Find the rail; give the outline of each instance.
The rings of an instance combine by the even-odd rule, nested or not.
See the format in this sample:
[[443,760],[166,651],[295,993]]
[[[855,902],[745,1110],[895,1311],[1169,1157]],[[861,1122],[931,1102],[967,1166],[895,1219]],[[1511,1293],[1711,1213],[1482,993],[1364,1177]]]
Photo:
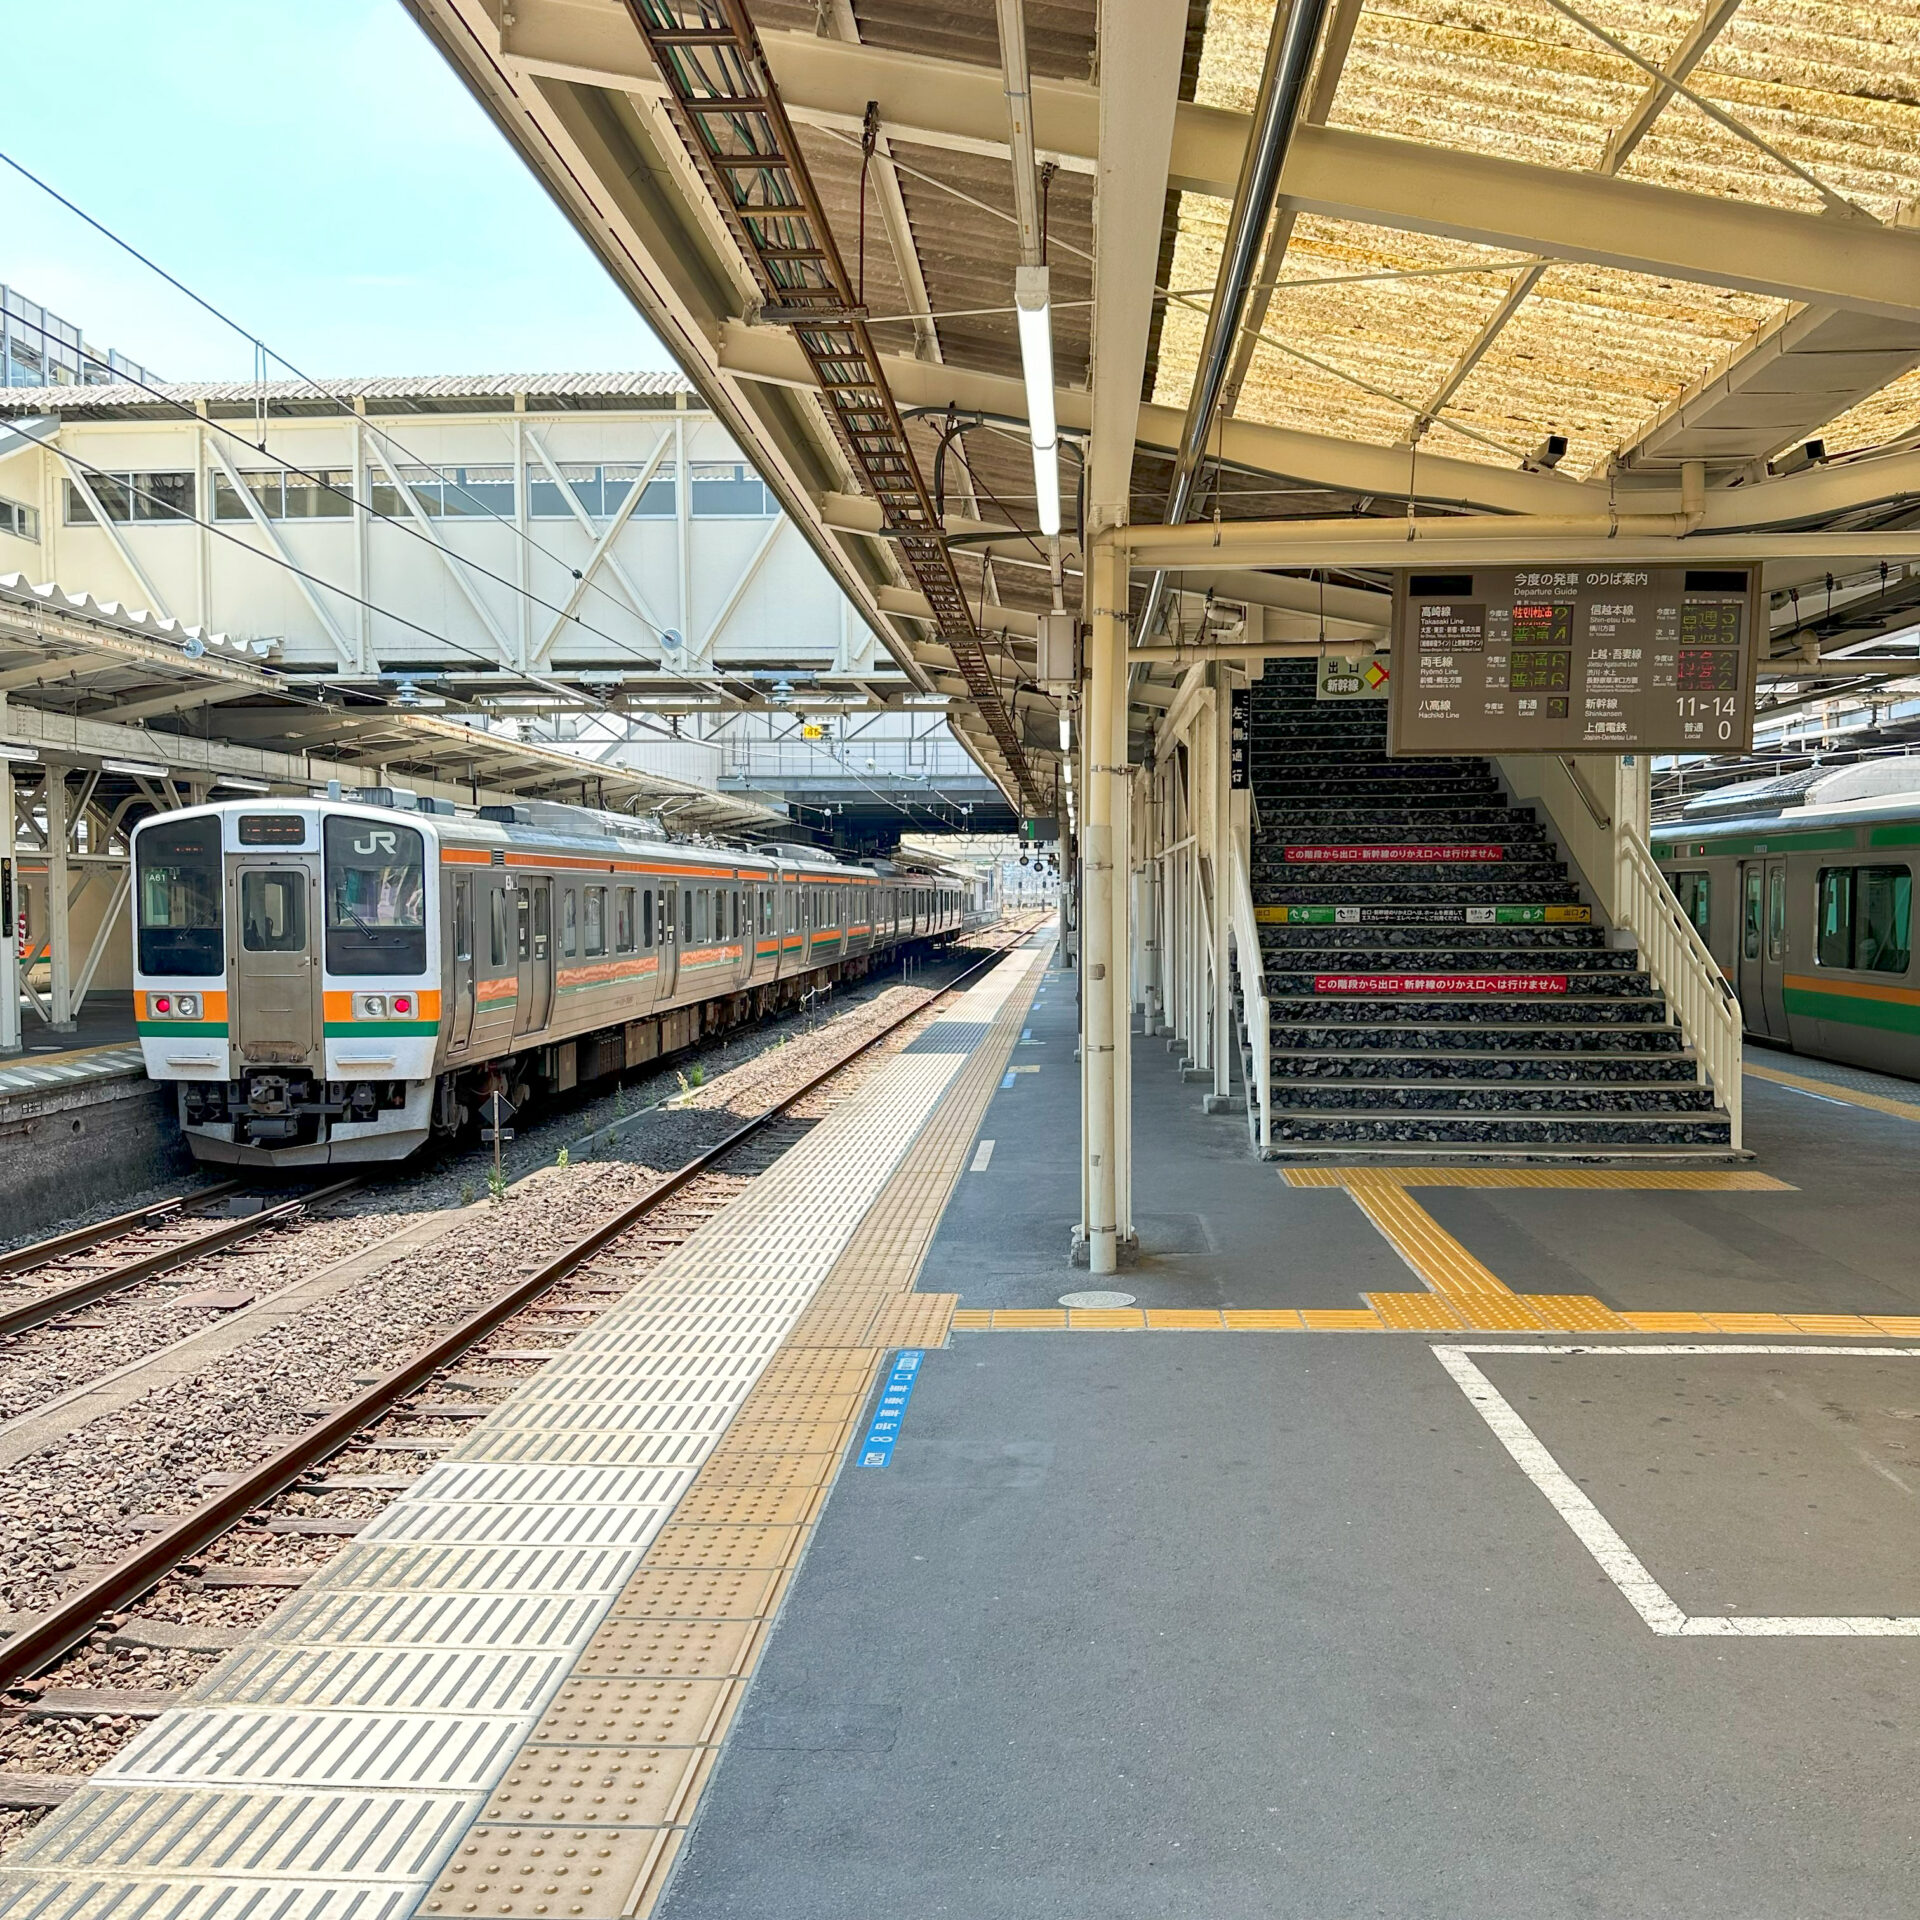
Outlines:
[[1271,1147],[1271,1025],[1265,982],[1265,967],[1251,891],[1247,847],[1240,833],[1230,834],[1231,856],[1229,906],[1233,949],[1252,1054],[1252,1066],[1248,1079],[1257,1144],[1263,1154]]
[[305,1472],[351,1441],[360,1432],[668,1199],[936,1002],[968,986],[1022,943],[1045,921],[1039,915],[998,945],[987,946],[973,964],[848,1049],[833,1062],[654,1185],[415,1355],[286,1445],[36,1618],[0,1645],[0,1690],[17,1686],[87,1638],[103,1617],[132,1603],[238,1523],[248,1512],[296,1483]]
[[1691,1042],[1703,1073],[1730,1119],[1730,1143],[1737,1151],[1742,1143],[1742,1091],[1743,1025],[1738,999],[1688,915],[1682,909],[1642,840],[1625,830],[1616,837],[1621,856],[1616,867],[1621,896],[1616,906],[1616,921],[1631,928],[1639,943],[1641,962],[1677,1014],[1683,1036]]

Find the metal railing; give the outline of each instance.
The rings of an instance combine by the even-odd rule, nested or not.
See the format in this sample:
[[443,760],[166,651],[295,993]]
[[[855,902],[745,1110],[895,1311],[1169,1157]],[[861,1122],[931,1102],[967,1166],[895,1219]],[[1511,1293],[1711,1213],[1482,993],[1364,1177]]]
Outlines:
[[1629,926],[1638,940],[1640,961],[1675,1013],[1684,1038],[1693,1046],[1703,1080],[1711,1085],[1730,1120],[1730,1144],[1737,1150],[1742,1144],[1742,1087],[1743,1023],[1738,999],[1693,923],[1670,890],[1645,844],[1629,830],[1619,833],[1617,922]]
[[1258,1148],[1264,1153],[1271,1147],[1271,1119],[1270,1014],[1265,982],[1265,969],[1251,889],[1247,846],[1239,833],[1230,834],[1231,860],[1229,902],[1232,945],[1253,1062],[1247,1077]]

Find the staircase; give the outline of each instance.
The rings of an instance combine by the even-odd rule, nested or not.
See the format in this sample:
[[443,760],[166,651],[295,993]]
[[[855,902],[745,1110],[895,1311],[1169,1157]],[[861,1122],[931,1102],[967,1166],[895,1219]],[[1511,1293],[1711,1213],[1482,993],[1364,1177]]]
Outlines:
[[1270,1009],[1272,1151],[1576,1156],[1727,1153],[1731,1127],[1635,950],[1611,947],[1531,808],[1510,806],[1486,760],[1387,760],[1385,701],[1316,701],[1313,662],[1272,662],[1252,688],[1251,775],[1257,810],[1250,875]]

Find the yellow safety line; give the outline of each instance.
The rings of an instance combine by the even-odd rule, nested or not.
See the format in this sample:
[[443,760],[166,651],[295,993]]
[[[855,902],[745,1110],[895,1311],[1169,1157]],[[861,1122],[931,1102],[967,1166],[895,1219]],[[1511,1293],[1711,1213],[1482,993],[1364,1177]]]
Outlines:
[[1128,1309],[1112,1310],[958,1309],[950,1316],[952,1333],[1024,1332],[1127,1333],[1144,1331],[1214,1333],[1380,1331],[1419,1332],[1680,1333],[1783,1337],[1920,1339],[1920,1315],[1779,1314],[1672,1311],[1616,1312],[1592,1295],[1511,1295],[1515,1314],[1496,1323],[1492,1313],[1436,1293],[1372,1294],[1364,1309]]
[[1910,1121],[1920,1122],[1920,1105],[1860,1091],[1816,1077],[1797,1075],[1748,1063],[1743,1070],[1749,1076]]
[[[1530,1169],[1435,1165],[1367,1167],[1312,1167],[1283,1169],[1282,1178],[1296,1188],[1346,1188],[1358,1180],[1375,1185],[1407,1187],[1446,1187],[1492,1189],[1687,1190],[1710,1191],[1793,1191],[1792,1184],[1750,1169],[1672,1169],[1616,1170],[1569,1168]],[[1920,1107],[1910,1115],[1920,1120]]]

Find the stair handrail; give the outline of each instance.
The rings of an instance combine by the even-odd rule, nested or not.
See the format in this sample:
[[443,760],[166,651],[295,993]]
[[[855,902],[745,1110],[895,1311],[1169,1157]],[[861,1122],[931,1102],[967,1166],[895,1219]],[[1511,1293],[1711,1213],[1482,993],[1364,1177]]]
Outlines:
[[1704,1073],[1730,1120],[1730,1143],[1737,1151],[1742,1145],[1743,1025],[1738,998],[1693,922],[1674,895],[1644,842],[1630,830],[1619,833],[1621,897],[1616,918],[1632,930],[1639,942],[1641,962],[1676,1013],[1684,1037],[1692,1042]]
[[1265,965],[1252,895],[1247,844],[1237,831],[1229,835],[1232,850],[1229,889],[1229,907],[1234,957],[1253,1057],[1252,1072],[1248,1075],[1250,1096],[1254,1099],[1258,1147],[1263,1154],[1271,1147],[1271,1021],[1265,981]]

